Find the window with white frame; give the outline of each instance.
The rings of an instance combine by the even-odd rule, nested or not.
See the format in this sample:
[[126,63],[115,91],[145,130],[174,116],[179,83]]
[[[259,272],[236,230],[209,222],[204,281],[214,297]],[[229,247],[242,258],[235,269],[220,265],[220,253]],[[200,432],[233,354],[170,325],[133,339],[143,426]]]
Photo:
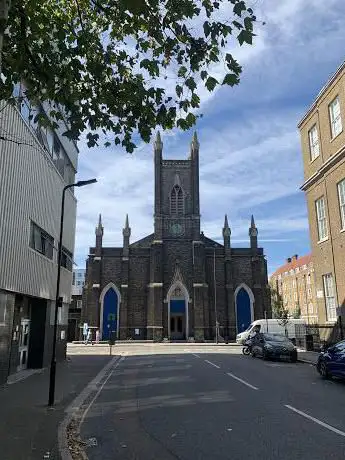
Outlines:
[[338,192],[340,211],[341,221],[341,225],[342,229],[345,229],[345,179],[342,180],[342,181],[338,183]]
[[336,301],[334,291],[333,275],[330,272],[329,274],[323,275],[324,293],[325,297],[326,309],[326,313],[327,321],[334,321],[337,319],[336,310]]
[[314,124],[310,130],[308,132],[309,141],[310,155],[311,161],[312,161],[319,156],[320,152],[318,133],[316,124]]
[[316,200],[315,204],[316,208],[316,212],[318,228],[318,233],[319,241],[326,239],[328,236],[328,232],[326,215],[325,200],[323,196],[322,197],[317,200]]
[[329,108],[330,120],[331,126],[331,130],[332,138],[336,137],[342,130],[342,122],[341,118],[340,105],[339,98],[337,95],[334,100],[330,103]]

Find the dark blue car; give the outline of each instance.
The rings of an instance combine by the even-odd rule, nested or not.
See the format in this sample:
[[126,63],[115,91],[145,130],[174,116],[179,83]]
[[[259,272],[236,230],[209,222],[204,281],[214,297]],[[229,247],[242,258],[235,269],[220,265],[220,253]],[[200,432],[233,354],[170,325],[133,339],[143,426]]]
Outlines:
[[317,369],[320,374],[323,378],[328,378],[333,376],[338,377],[345,378],[345,339],[335,345],[328,348],[321,352],[318,358],[317,365]]

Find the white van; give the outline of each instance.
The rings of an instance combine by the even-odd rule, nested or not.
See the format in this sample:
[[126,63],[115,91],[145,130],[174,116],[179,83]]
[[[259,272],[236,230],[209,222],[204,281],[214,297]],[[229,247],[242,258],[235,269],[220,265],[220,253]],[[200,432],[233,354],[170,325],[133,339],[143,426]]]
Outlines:
[[286,326],[282,325],[282,320],[278,319],[262,319],[253,321],[246,330],[240,333],[236,337],[236,342],[242,345],[254,328],[258,328],[260,333],[270,333],[283,334],[284,336],[286,332],[289,339],[296,339],[296,325],[306,326],[305,320],[301,319],[297,319],[289,318]]

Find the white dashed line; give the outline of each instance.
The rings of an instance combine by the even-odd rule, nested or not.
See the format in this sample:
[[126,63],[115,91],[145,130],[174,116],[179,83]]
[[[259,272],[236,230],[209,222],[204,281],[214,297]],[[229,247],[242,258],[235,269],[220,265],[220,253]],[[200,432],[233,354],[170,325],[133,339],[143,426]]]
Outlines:
[[304,412],[297,409],[289,405],[285,405],[285,407],[308,419],[321,426],[335,433],[344,437],[345,437],[345,432],[342,431],[324,422],[309,415]]
[[217,365],[213,363],[208,360],[206,360],[204,361],[211,365],[219,369],[220,369],[220,366]]
[[227,373],[227,375],[240,382],[245,385],[254,390],[258,390],[260,389],[256,387],[245,381],[231,373]]
[[194,353],[191,354],[197,358],[200,358],[200,356]]

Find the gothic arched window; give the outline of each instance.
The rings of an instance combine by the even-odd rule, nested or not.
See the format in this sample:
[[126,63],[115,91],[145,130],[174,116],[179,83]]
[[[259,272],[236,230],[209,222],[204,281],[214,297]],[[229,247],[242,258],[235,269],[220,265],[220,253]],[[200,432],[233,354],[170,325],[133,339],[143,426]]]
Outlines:
[[183,192],[180,186],[179,185],[175,185],[172,190],[171,195],[171,214],[176,215],[183,215],[184,213],[184,197]]

